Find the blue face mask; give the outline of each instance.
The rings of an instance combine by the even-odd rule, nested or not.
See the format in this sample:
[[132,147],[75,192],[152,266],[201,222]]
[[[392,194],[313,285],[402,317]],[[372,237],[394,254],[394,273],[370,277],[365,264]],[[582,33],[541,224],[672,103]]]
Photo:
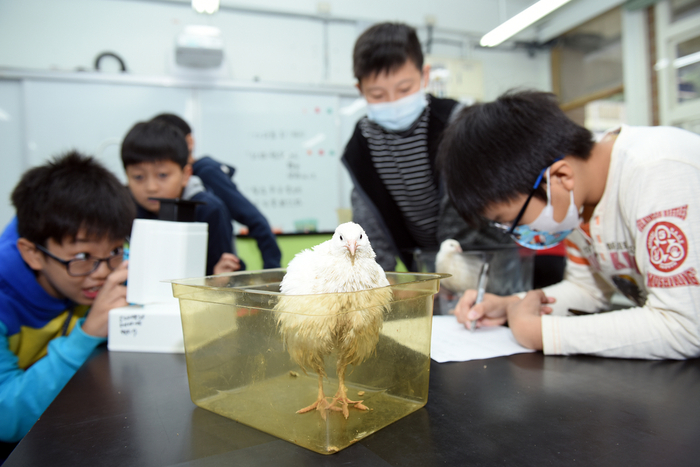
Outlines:
[[422,88],[419,91],[396,101],[371,104],[367,104],[367,115],[369,120],[377,124],[390,131],[400,131],[408,129],[419,117],[427,106],[427,99]]

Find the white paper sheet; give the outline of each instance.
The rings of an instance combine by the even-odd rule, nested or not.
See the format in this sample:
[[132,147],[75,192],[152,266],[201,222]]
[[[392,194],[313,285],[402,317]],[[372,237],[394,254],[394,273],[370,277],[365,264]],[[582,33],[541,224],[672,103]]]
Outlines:
[[437,315],[433,317],[431,343],[431,358],[439,363],[454,361],[465,361],[491,358],[519,353],[535,352],[518,344],[509,328],[504,326],[478,328],[473,333],[468,330],[451,315]]

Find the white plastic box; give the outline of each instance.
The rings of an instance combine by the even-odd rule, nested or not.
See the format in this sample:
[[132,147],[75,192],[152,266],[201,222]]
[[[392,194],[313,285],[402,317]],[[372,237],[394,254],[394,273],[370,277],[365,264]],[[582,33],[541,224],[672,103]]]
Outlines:
[[108,349],[114,351],[184,353],[183,334],[178,300],[173,297],[171,284],[167,281],[171,279],[203,276],[206,269],[208,227],[207,223],[136,219],[133,224],[129,251],[129,264],[127,284],[127,300],[131,305],[110,310]]
[[129,260],[127,290],[127,301],[131,304],[145,304],[165,302],[177,302],[172,295],[171,284],[163,281],[181,278],[204,276],[206,268],[208,224],[199,222],[182,222],[142,219],[136,219],[133,224],[129,249]]

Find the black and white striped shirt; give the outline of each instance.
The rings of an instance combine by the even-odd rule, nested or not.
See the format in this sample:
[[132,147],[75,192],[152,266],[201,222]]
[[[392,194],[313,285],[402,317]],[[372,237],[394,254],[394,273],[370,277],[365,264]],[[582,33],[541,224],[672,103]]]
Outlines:
[[389,132],[365,117],[360,121],[360,128],[363,136],[367,139],[372,162],[380,178],[400,209],[410,233],[419,245],[424,247],[435,246],[439,212],[439,197],[438,188],[435,184],[428,152],[428,129],[430,100],[428,105],[411,131],[400,133]]

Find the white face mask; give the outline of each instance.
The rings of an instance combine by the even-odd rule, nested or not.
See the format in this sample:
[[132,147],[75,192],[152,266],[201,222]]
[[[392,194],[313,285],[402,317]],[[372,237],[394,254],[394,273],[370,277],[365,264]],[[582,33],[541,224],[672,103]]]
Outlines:
[[421,87],[417,92],[392,102],[387,102],[367,104],[367,115],[370,120],[388,130],[393,131],[400,131],[408,129],[419,117],[427,106],[427,99],[423,88]]
[[574,201],[573,190],[569,192],[570,196],[570,203],[565,218],[560,222],[554,221],[554,211],[551,202],[551,187],[550,170],[548,167],[547,172],[547,205],[537,218],[532,222],[528,224],[531,229],[536,231],[553,233],[569,231],[575,229],[580,224],[579,213]]

